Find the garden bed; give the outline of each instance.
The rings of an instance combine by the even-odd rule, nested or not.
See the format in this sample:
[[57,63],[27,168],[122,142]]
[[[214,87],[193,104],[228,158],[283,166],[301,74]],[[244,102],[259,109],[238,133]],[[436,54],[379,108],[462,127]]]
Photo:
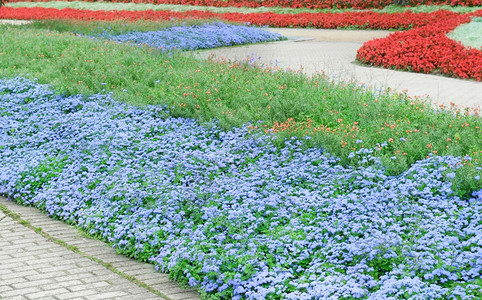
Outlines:
[[480,245],[482,194],[476,191],[471,199],[463,200],[453,194],[449,180],[459,166],[459,158],[433,156],[418,162],[400,176],[388,176],[372,154],[378,150],[363,149],[353,154],[364,158],[357,168],[342,167],[336,158],[320,148],[302,148],[303,141],[296,139],[286,140],[284,148],[275,147],[267,135],[252,135],[244,128],[223,132],[214,124],[201,126],[194,120],[170,117],[164,108],[153,106],[142,109],[115,102],[107,95],[58,97],[49,88],[21,78],[0,81],[0,98],[3,104],[0,113],[0,193],[21,203],[36,206],[55,217],[78,225],[90,233],[107,241],[123,253],[144,261],[150,261],[179,281],[201,288],[204,292],[218,297],[259,299],[264,298],[309,299],[313,298],[420,297],[441,298],[451,295],[476,298],[480,295],[481,249]]
[[219,22],[213,22],[200,25],[186,26],[176,26],[156,31],[150,31],[144,32],[134,31],[122,34],[111,34],[105,31],[91,35],[89,37],[100,38],[140,46],[147,46],[160,49],[163,51],[209,49],[228,46],[250,44],[255,43],[275,41],[287,39],[278,34],[266,31],[260,28],[244,26],[229,25]]
[[[254,8],[263,7],[281,7],[298,8],[321,9],[344,8],[366,9],[371,8],[381,8],[392,5],[398,5],[415,6],[428,4],[433,5],[470,6],[478,6],[482,5],[482,0],[417,0],[396,1],[392,0],[371,0],[367,1],[353,0],[344,0],[340,1],[334,0],[266,0],[262,1],[256,0],[225,0],[221,1],[213,0],[113,0],[107,2],[118,3],[139,3],[162,4],[187,5],[200,6],[225,7],[250,7]],[[26,0],[9,0],[9,2],[22,2]],[[35,0],[34,2],[46,2],[50,0]],[[91,0],[84,1],[92,2]]]
[[[51,18],[85,19],[89,22],[49,20],[19,28],[0,26],[3,42],[0,54],[1,76],[0,95],[0,193],[20,203],[36,206],[55,218],[77,225],[92,235],[101,238],[126,255],[152,263],[178,281],[200,289],[204,298],[299,299],[328,298],[480,298],[482,266],[481,219],[482,210],[481,121],[477,110],[436,109],[428,103],[390,92],[369,90],[353,84],[334,83],[321,76],[310,78],[247,63],[201,61],[173,52],[163,53],[156,43],[144,48],[77,36],[93,34],[113,39],[137,27],[135,37],[149,38],[130,42],[141,45],[153,37],[151,28],[162,27],[161,19],[187,18],[189,13],[24,9],[0,8],[0,13],[26,19]],[[455,26],[467,16],[444,11],[424,14],[407,13],[391,16],[372,12],[332,14],[319,14],[324,26],[408,28],[422,32],[437,21]],[[291,15],[277,19],[307,25],[315,14],[308,14],[304,20]],[[200,20],[221,14],[193,11],[192,16]],[[141,18],[157,22],[125,22]],[[95,23],[94,19],[121,21]],[[252,17],[268,19],[271,14]],[[164,28],[169,35],[177,30]],[[71,33],[82,26],[81,32]]]
[[374,29],[406,29],[423,26],[436,21],[447,20],[459,15],[449,11],[439,11],[428,13],[414,13],[410,11],[390,14],[367,11],[362,12],[320,13],[278,14],[269,12],[257,13],[238,13],[234,12],[218,13],[197,10],[184,12],[147,10],[139,11],[117,11],[87,10],[66,8],[62,9],[35,7],[30,8],[26,7],[13,8],[4,6],[0,11],[0,18],[9,19],[41,20],[46,19],[100,20],[125,20],[129,21],[146,20],[198,19],[202,20],[215,19],[233,22],[248,23],[252,25],[278,27],[306,27],[330,29],[345,28]]
[[482,16],[482,9],[477,12],[460,16],[403,32],[399,32],[392,34],[388,37],[367,42],[357,51],[357,60],[363,63],[376,66],[426,73],[436,73],[461,78],[482,81],[482,51],[478,49],[467,47],[458,42],[447,37],[447,33],[453,30],[462,24],[470,22],[474,16]]

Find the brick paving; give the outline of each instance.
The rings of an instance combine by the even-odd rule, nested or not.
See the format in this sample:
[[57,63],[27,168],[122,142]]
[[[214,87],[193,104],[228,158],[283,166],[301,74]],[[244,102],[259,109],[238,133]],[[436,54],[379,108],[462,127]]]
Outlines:
[[[192,289],[185,289],[181,288],[165,274],[157,272],[152,265],[140,262],[118,254],[104,242],[86,237],[75,228],[60,221],[52,219],[35,208],[21,206],[4,198],[0,197],[0,205],[17,214],[32,225],[32,229],[23,225],[10,216],[0,210],[0,299],[138,299],[142,300],[153,299],[191,300],[200,299],[199,293]],[[65,247],[52,241],[49,237],[65,242]],[[109,264],[118,272],[113,271],[104,265]],[[37,228],[41,228],[48,236],[42,235]],[[71,247],[77,247],[77,251],[70,250]]]
[[[162,299],[185,300],[201,299],[199,293],[192,289],[182,289],[165,274],[157,272],[152,265],[135,261],[117,253],[103,242],[85,237],[77,229],[62,222],[50,218],[35,208],[21,206],[0,197],[0,205],[19,215],[21,219],[29,222],[33,228],[23,225],[12,217],[0,211],[0,299]],[[353,64],[357,50],[365,40],[385,36],[388,32],[351,31],[283,29],[269,29],[281,33],[290,38],[288,41],[203,51],[198,52],[197,57],[207,57],[211,52],[217,57],[223,57],[233,60],[243,60],[252,55],[261,63],[296,70],[301,67],[303,73],[310,75],[322,72],[337,80],[353,80],[380,88],[390,87],[395,90],[405,90],[409,95],[416,96],[428,95],[432,101],[447,104],[451,101],[458,105],[471,106],[482,105],[482,83],[436,76],[365,67]],[[40,228],[49,236],[64,242],[64,246],[57,244],[34,228]]]
[[336,80],[347,81],[356,81],[371,87],[379,88],[383,90],[387,88],[400,92],[406,91],[409,96],[429,97],[433,103],[449,105],[451,101],[460,106],[482,106],[482,83],[474,81],[417,73],[362,66],[354,63],[357,51],[365,41],[386,36],[391,32],[385,31],[375,31],[304,29],[270,28],[268,30],[279,33],[287,37],[288,41],[223,48],[199,51],[195,56],[205,58],[212,54],[218,58],[241,61],[253,56],[257,62],[271,66],[277,66],[282,69],[300,70],[304,73],[311,75],[324,72],[327,76]]

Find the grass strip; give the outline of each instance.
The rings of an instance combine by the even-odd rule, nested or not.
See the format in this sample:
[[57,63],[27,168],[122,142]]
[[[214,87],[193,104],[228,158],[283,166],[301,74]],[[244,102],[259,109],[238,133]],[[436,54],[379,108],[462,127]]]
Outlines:
[[[82,251],[77,247],[69,244],[64,241],[53,236],[44,231],[42,228],[33,226],[29,221],[22,218],[21,215],[13,211],[4,205],[0,203],[0,209],[4,214],[25,227],[31,230],[40,235],[47,240],[67,249],[100,265],[112,272],[143,288],[147,289],[148,291],[157,295],[165,299],[172,299],[164,294],[153,288],[147,284],[139,280],[134,276],[129,275],[121,271],[115,267],[110,263],[108,263],[94,256],[88,254]],[[90,238],[87,234],[86,236]]]
[[[453,183],[464,194],[481,188],[481,182],[474,179],[482,152],[482,119],[471,114],[475,111],[454,106],[448,110],[434,109],[429,102],[419,99],[411,99],[404,95],[370,90],[354,84],[331,82],[322,76],[310,78],[303,75],[286,72],[274,72],[274,68],[256,66],[249,63],[223,63],[197,60],[190,56],[177,53],[162,54],[156,49],[82,39],[68,33],[60,33],[43,29],[25,29],[2,26],[0,40],[4,47],[0,53],[0,76],[12,77],[20,75],[33,79],[38,77],[40,83],[49,83],[58,91],[69,95],[113,92],[121,101],[140,106],[151,104],[168,106],[171,116],[197,119],[202,122],[216,119],[223,128],[227,130],[249,123],[253,124],[253,130],[263,130],[282,139],[295,135],[311,135],[310,143],[321,146],[340,158],[344,165],[357,165],[358,161],[353,157],[353,153],[363,148],[384,148],[378,154],[390,174],[398,174],[409,168],[414,162],[425,158],[430,154],[460,156],[463,167],[456,171],[463,173]],[[462,159],[469,154],[472,160]],[[75,31],[75,21],[71,25]]]
[[[143,32],[163,30],[169,28],[177,26],[199,26],[205,24],[206,20],[187,19],[179,20],[172,20],[168,22],[164,21],[149,21],[140,19],[134,22],[125,22],[125,20],[103,21],[94,20],[87,22],[82,22],[66,20],[50,20],[46,19],[41,21],[33,22],[24,26],[24,28],[37,29],[45,29],[62,33],[70,33],[95,36],[103,34],[118,35],[133,32]],[[226,24],[230,22],[222,22]]]
[[[158,5],[141,3],[137,4],[131,3],[92,2],[74,1],[70,2],[64,1],[52,1],[48,2],[20,2],[8,3],[4,6],[13,7],[41,7],[62,9],[63,8],[69,8],[95,10],[129,10],[133,11],[150,10],[168,10],[180,12],[194,10],[207,11],[219,13],[232,12],[248,13],[271,12],[279,14],[292,14],[308,12],[336,12],[361,11],[356,9],[315,9],[299,8],[295,9],[291,8],[271,7],[250,8],[244,7],[214,7],[183,5],[170,5],[164,4]],[[377,12],[390,13],[410,11],[417,12],[433,12],[439,10],[445,10],[462,13],[474,12],[481,7],[470,7],[456,6],[456,7],[445,5],[439,6],[435,5],[410,7],[392,5],[387,6],[382,9],[368,9],[368,10]]]

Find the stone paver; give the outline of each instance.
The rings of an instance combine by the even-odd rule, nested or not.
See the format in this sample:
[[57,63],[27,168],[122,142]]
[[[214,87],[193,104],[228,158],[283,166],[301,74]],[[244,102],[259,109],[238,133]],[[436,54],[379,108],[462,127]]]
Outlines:
[[[0,211],[0,299],[139,299],[200,299],[199,293],[192,289],[182,289],[165,274],[160,273],[155,270],[153,265],[142,263],[121,255],[117,255],[114,249],[110,248],[106,243],[85,237],[75,228],[57,220],[53,220],[33,207],[24,207],[0,197],[0,205],[17,214],[36,228],[40,228],[53,238],[59,239],[71,246],[77,247],[80,253],[70,250],[51,241],[37,232],[19,223],[11,217]],[[111,265],[117,270],[136,279],[149,287],[141,286],[114,272],[88,257],[93,257]]]
[[329,77],[339,80],[348,81],[356,81],[371,87],[382,89],[390,88],[399,92],[406,91],[409,96],[429,97],[434,103],[448,105],[452,102],[460,106],[469,106],[473,107],[482,105],[482,83],[478,82],[432,75],[361,66],[354,63],[357,51],[365,41],[386,36],[390,33],[386,31],[327,30],[313,29],[295,29],[271,28],[270,31],[277,32],[289,38],[287,41],[199,51],[196,56],[202,58],[206,58],[213,53],[215,58],[224,58],[234,61],[242,61],[254,56],[256,62],[270,66],[277,66],[281,69],[299,70],[309,75],[324,73]]

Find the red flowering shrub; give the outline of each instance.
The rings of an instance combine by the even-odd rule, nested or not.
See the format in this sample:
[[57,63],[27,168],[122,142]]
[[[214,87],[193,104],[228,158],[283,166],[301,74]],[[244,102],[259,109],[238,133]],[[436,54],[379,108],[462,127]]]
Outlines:
[[[381,8],[393,4],[397,4],[409,6],[426,5],[477,6],[482,5],[482,0],[393,0],[263,0],[189,0],[106,0],[110,2],[131,3],[171,4],[184,5],[213,6],[220,7],[278,7],[301,8],[319,9],[332,8],[354,8],[358,9],[377,8]],[[30,0],[33,2],[42,2],[50,0]],[[96,0],[82,0],[86,2],[96,2]],[[26,0],[14,0],[11,2],[18,2]],[[70,1],[79,1],[77,0],[67,0]]]
[[464,46],[460,43],[449,38],[445,35],[461,24],[470,22],[472,16],[482,16],[482,9],[474,13],[458,16],[453,18],[440,21],[418,28],[403,32],[397,32],[392,34],[387,37],[366,42],[357,52],[357,60],[363,63],[371,65],[425,73],[439,73],[450,76],[461,78],[474,79],[478,81],[482,81],[482,51]]
[[438,20],[450,19],[459,14],[447,11],[440,11],[429,13],[418,13],[408,12],[388,14],[369,11],[359,12],[327,13],[274,14],[270,12],[241,14],[243,13],[218,13],[202,11],[175,12],[171,11],[93,11],[89,10],[41,8],[15,8],[5,7],[0,9],[0,18],[15,19],[69,19],[92,20],[113,20],[118,19],[135,20],[139,19],[152,20],[168,20],[173,18],[182,19],[220,19],[235,22],[243,22],[261,26],[284,27],[310,27],[330,29],[349,27],[377,29],[406,29],[424,26]]

